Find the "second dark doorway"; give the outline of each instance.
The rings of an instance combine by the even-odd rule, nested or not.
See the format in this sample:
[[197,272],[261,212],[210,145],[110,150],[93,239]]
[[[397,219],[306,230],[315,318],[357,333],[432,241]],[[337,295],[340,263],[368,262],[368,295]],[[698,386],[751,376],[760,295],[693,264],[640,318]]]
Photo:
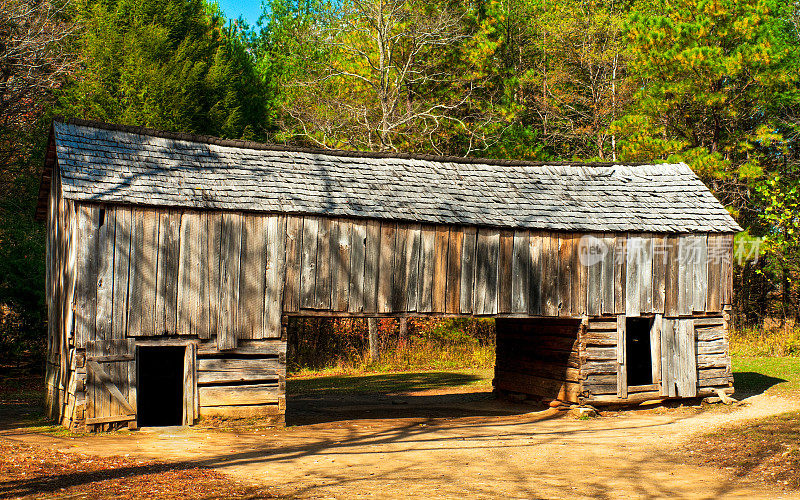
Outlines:
[[644,317],[628,317],[626,320],[626,343],[627,353],[626,358],[628,366],[627,371],[627,382],[629,386],[649,385],[653,383],[650,332],[653,319]]

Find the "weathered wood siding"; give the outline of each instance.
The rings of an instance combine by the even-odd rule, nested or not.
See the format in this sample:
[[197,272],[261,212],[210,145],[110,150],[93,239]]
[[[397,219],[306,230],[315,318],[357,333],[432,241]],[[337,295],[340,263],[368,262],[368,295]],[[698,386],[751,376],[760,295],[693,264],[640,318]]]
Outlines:
[[220,351],[215,343],[209,341],[196,344],[196,391],[197,413],[202,416],[245,417],[266,417],[282,422],[285,409],[286,343],[278,339],[265,339],[263,340],[241,340],[235,349],[228,351]]
[[711,394],[718,389],[730,391],[733,381],[728,340],[727,313],[696,314],[692,317],[665,317],[659,313],[653,316],[650,334],[651,356],[654,384],[645,386],[627,387],[627,367],[630,362],[623,342],[625,337],[625,315],[614,318],[597,317],[588,319],[588,324],[582,334],[579,346],[581,399],[591,402],[612,402],[630,400],[658,399],[662,397],[692,397]]
[[[287,217],[294,230],[286,241],[297,241],[294,232],[304,235],[287,262],[287,282],[283,310],[288,313],[342,312],[371,314],[422,313],[486,316],[556,316],[665,314],[672,317],[691,316],[694,312],[719,311],[730,299],[728,275],[722,270],[730,266],[732,235],[685,235],[671,236],[640,233],[612,233],[596,235],[517,230],[501,232],[495,229],[451,226],[432,227],[384,221],[325,221],[317,217]],[[330,226],[336,235],[341,227],[358,238],[349,249],[338,245],[338,252],[329,250],[341,237],[331,237]],[[339,276],[349,276],[349,283],[340,278],[334,288],[328,282]]]
[[579,393],[579,334],[581,327],[581,320],[556,318],[523,319],[500,318],[496,319],[497,342],[497,357],[494,384],[498,390],[527,394],[551,400],[577,401]]
[[144,209],[127,207],[80,204],[77,208],[78,236],[76,310],[76,345],[82,349],[90,341],[120,338],[187,335],[209,340],[214,335],[221,350],[234,349],[239,339],[280,338],[280,321],[286,275],[286,220],[285,216]]
[[[404,313],[491,316],[580,316],[661,314],[667,317],[689,317],[698,312],[718,312],[730,302],[731,235],[576,234],[463,227],[429,226],[392,222],[275,215],[168,210],[76,204],[74,224],[77,228],[75,303],[75,345],[82,349],[89,340],[186,334],[205,339],[215,337],[221,351],[235,348],[239,339],[279,338],[281,313],[388,314]],[[48,244],[54,266],[60,266],[61,246]],[[64,288],[48,277],[50,300]]]
[[[618,400],[646,394],[688,396],[731,385],[726,326],[720,322],[732,298],[732,235],[619,233],[589,234],[417,224],[389,221],[153,208],[73,202],[60,198],[58,182],[52,182],[47,245],[48,353],[46,371],[48,414],[68,425],[88,421],[104,426],[130,417],[130,411],[111,396],[87,363],[87,347],[103,360],[112,354],[97,354],[133,339],[139,342],[187,342],[193,394],[187,399],[186,418],[206,415],[284,414],[285,342],[282,323],[291,315],[457,315],[498,317],[497,388],[572,401],[581,398]],[[666,382],[650,391],[625,385],[625,350],[618,348],[626,315],[658,317],[657,356],[673,360],[654,367],[654,375]],[[120,375],[113,380],[121,395],[135,402],[135,382]]]

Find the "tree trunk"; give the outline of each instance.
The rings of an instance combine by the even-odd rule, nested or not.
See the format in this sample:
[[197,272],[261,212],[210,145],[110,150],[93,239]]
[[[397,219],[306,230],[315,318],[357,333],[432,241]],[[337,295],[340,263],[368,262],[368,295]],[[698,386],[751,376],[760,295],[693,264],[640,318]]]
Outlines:
[[378,339],[378,325],[377,318],[367,318],[368,328],[368,334],[369,354],[369,358],[371,362],[377,362],[379,358]]
[[398,346],[404,348],[407,343],[407,318],[403,317],[404,318],[399,318],[399,327],[398,342]]

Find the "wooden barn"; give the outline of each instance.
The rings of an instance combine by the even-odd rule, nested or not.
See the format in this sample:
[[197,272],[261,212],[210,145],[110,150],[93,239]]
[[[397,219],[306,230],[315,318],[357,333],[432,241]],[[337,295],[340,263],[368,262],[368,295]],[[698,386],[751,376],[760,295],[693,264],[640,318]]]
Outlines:
[[295,316],[477,316],[497,318],[497,357],[494,383],[497,391],[582,403],[639,402],[652,399],[694,397],[733,389],[727,333],[732,291],[732,239],[739,226],[686,164],[546,164],[512,161],[307,150],[81,121],[55,122],[51,130],[37,215],[47,220],[47,286],[48,308],[47,403],[50,416],[69,426],[100,430],[125,425],[190,424],[202,415],[271,415],[280,422],[285,414],[286,327]]

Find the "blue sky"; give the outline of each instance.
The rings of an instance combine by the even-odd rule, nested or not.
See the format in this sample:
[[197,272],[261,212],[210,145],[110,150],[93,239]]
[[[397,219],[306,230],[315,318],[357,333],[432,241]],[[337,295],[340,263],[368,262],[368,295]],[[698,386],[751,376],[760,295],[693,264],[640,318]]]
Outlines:
[[252,26],[255,24],[261,12],[261,0],[217,0],[217,2],[228,19],[236,19],[241,16]]

